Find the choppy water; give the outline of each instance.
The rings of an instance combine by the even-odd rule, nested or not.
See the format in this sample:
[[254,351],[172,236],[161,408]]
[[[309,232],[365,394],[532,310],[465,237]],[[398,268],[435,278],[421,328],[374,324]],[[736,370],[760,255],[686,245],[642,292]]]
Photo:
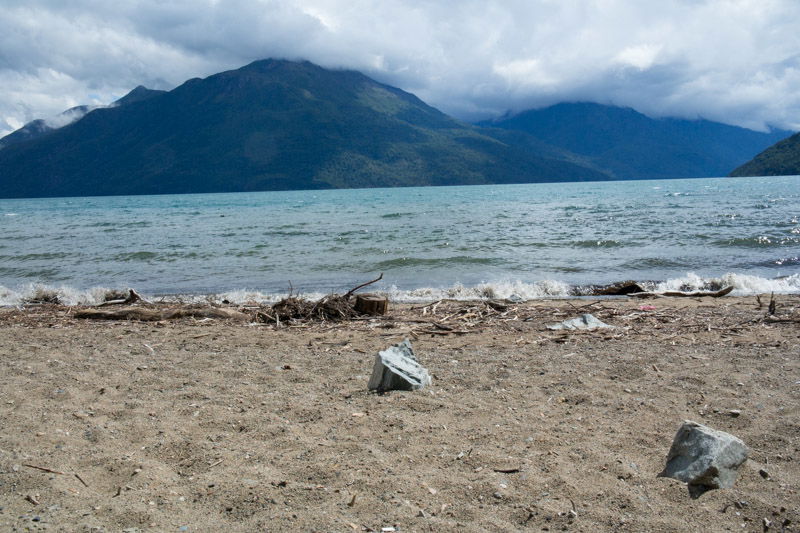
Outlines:
[[698,287],[714,279],[734,284],[739,294],[758,292],[800,292],[800,177],[736,178],[420,188],[10,200],[0,201],[0,305],[17,304],[43,286],[60,292],[63,301],[90,302],[105,288],[133,287],[145,294],[215,295],[233,300],[272,300],[289,289],[310,294],[342,291],[384,272],[384,280],[376,286],[398,299],[413,300],[487,295],[524,297],[565,296],[571,287],[629,279],[661,281],[661,288]]

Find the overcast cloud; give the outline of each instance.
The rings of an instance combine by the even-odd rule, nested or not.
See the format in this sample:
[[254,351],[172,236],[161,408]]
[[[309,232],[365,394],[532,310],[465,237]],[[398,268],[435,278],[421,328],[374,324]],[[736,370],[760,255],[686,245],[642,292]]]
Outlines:
[[189,78],[202,77],[268,57],[307,59],[324,66],[352,68],[414,93],[433,106],[462,119],[473,120],[564,101],[591,101],[632,107],[651,116],[701,117],[757,129],[768,125],[800,130],[800,0],[366,0],[119,0],[4,0],[0,15],[0,136],[33,119],[49,117],[76,105],[106,105],[138,85],[169,90]]

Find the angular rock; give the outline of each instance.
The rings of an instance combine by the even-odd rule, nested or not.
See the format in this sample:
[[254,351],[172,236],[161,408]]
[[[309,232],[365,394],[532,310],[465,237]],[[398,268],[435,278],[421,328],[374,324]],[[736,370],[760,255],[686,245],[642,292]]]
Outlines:
[[591,314],[584,314],[579,317],[561,322],[557,324],[547,325],[547,329],[554,330],[589,330],[607,328],[613,328],[615,327],[602,322]]
[[406,339],[401,343],[379,352],[376,356],[372,374],[367,388],[381,392],[392,390],[415,390],[423,388],[431,383],[431,378],[427,370],[417,362],[410,340]]
[[749,451],[747,447],[741,440],[734,436],[691,421],[685,421],[677,433],[668,454],[666,466],[659,476],[673,478],[687,483],[689,492],[692,498],[697,498],[708,490],[732,487],[736,479],[738,467],[746,461]]

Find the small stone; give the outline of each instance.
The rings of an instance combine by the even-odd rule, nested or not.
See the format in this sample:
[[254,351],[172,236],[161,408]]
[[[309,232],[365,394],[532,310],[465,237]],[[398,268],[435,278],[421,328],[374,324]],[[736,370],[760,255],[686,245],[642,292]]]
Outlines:
[[766,480],[770,480],[771,478],[770,474],[764,469],[760,469],[759,471],[759,475],[764,479]]
[[739,417],[741,414],[741,410],[736,409],[732,409],[728,411],[728,414],[732,417]]
[[503,495],[499,492],[494,492],[493,495],[494,498],[498,499],[502,499],[503,497]]
[[764,517],[762,520],[762,522],[764,530],[769,529],[772,525],[772,523],[768,518]]

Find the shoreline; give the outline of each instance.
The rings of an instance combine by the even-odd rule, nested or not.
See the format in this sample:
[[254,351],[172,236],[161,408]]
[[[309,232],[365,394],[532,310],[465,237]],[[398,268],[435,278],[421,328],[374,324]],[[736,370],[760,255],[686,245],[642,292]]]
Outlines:
[[[420,287],[405,289],[382,285],[369,288],[390,300],[403,304],[422,304],[444,299],[463,301],[505,299],[515,302],[557,299],[581,299],[605,296],[625,296],[627,292],[602,294],[610,288],[624,288],[628,284],[636,284],[637,290],[658,292],[673,291],[696,292],[713,292],[729,286],[733,287],[732,296],[743,297],[769,294],[786,295],[800,294],[800,272],[768,279],[748,274],[731,272],[719,277],[702,277],[690,272],[682,277],[659,280],[628,279],[606,283],[572,284],[555,280],[532,281],[508,280],[465,285],[458,283],[440,287]],[[83,289],[64,285],[30,283],[14,289],[0,285],[0,308],[41,303],[58,303],[66,305],[97,305],[114,294],[125,293],[130,289],[121,286],[116,288],[97,286]],[[148,299],[162,303],[198,303],[254,305],[273,304],[292,294],[311,300],[317,300],[329,294],[346,292],[347,288],[337,290],[313,292],[294,290],[290,287],[273,292],[255,289],[234,289],[215,292],[192,292],[150,293],[133,286]]]
[[[189,317],[152,322],[75,319],[75,308],[48,305],[0,310],[0,419],[5,420],[0,442],[0,528],[181,530],[378,531],[388,526],[400,531],[562,530],[636,531],[761,530],[764,517],[778,530],[788,520],[787,532],[800,523],[800,295],[778,296],[774,316],[753,297],[573,300],[540,300],[492,308],[484,301],[448,301],[433,305],[390,304],[388,316],[341,322],[258,323]],[[683,419],[692,419],[741,438],[752,450],[732,489],[713,490],[693,501],[682,482],[658,477],[673,437]],[[433,375],[433,385],[420,391],[371,394],[366,387],[376,352],[410,336],[419,360]],[[550,331],[546,326],[587,312],[616,329],[585,332]]]

